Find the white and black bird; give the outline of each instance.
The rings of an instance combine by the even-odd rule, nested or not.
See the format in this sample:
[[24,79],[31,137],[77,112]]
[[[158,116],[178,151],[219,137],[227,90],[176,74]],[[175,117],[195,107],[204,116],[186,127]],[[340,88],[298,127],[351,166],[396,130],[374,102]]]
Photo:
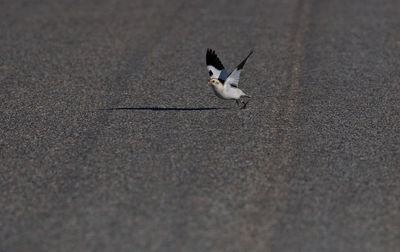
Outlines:
[[238,87],[239,80],[242,69],[247,60],[253,52],[251,51],[247,57],[229,74],[228,74],[223,65],[213,50],[207,48],[206,58],[206,62],[208,71],[210,78],[208,84],[212,87],[215,94],[220,98],[230,100],[235,100],[237,105],[242,109],[246,108],[248,101],[246,103],[243,98],[251,98],[251,96],[247,95],[240,89]]

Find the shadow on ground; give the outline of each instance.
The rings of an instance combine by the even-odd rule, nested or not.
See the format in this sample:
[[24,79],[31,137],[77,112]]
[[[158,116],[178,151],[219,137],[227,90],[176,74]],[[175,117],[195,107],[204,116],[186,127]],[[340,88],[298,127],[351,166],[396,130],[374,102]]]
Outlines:
[[216,110],[228,110],[229,108],[208,107],[184,107],[180,108],[176,107],[132,107],[118,107],[116,108],[112,108],[98,109],[101,110],[111,111],[114,110],[138,110],[157,111],[197,111]]

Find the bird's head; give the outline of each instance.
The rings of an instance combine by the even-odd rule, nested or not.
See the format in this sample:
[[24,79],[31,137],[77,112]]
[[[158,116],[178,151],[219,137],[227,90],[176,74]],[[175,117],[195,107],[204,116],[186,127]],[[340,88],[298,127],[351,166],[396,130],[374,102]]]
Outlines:
[[208,85],[222,85],[222,83],[217,79],[213,78],[208,81]]

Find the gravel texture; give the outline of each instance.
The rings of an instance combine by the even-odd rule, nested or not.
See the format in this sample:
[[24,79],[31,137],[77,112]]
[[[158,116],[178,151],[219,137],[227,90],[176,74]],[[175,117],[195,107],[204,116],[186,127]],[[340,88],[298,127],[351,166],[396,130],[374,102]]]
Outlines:
[[[306,0],[232,1],[207,2],[195,0],[75,1],[6,1],[1,4],[0,23],[0,251],[400,251],[400,5],[398,1],[359,0],[349,1]],[[246,110],[236,110],[234,102],[218,99],[207,84],[208,75],[205,66],[205,52],[208,47],[215,49],[229,72],[254,48],[254,53],[245,65],[240,85],[252,98]]]

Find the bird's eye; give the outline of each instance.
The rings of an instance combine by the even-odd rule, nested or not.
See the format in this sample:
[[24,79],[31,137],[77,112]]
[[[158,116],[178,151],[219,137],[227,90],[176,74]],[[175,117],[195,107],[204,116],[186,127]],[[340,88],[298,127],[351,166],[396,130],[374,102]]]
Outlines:
[[213,74],[211,70],[209,70],[209,76],[213,76],[211,75]]

